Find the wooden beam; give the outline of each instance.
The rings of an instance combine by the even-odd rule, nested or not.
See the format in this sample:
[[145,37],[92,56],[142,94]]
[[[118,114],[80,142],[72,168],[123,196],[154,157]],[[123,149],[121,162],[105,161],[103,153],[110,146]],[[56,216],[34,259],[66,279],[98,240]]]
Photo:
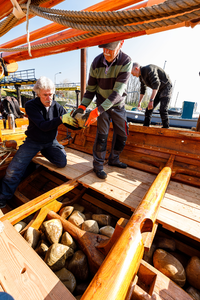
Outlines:
[[[37,50],[31,50],[32,56],[31,58],[26,50],[25,52],[20,52],[8,53],[4,52],[2,56],[6,62],[10,62],[28,59],[39,57],[56,53],[60,53],[64,52],[83,48],[88,47],[85,41],[79,45],[77,43],[73,43],[73,48],[68,48],[69,44],[64,47],[59,47],[61,46],[45,49],[43,52],[41,49]],[[133,4],[140,2],[140,0],[116,0],[118,1],[112,0],[107,0],[96,4],[90,7],[83,10],[84,11],[109,11],[118,10]],[[61,30],[63,30],[63,26],[54,23],[44,27],[33,32],[30,36],[30,40],[34,40],[38,39],[47,34]],[[66,31],[50,37],[47,39],[40,40],[39,44],[40,43],[50,42],[52,41],[69,38],[71,37],[80,35],[87,32],[73,29],[70,29]],[[22,37],[14,40],[8,43],[1,45],[1,47],[8,48],[20,45],[21,44],[26,43],[26,34]],[[103,34],[100,41],[104,41],[107,35],[108,34]],[[148,2],[145,2],[142,7],[146,6]],[[129,32],[126,38],[131,37]],[[96,44],[90,45],[91,46],[97,45],[99,42],[98,40]],[[113,38],[117,34],[112,34]],[[119,35],[117,39],[122,39]],[[38,42],[30,44],[33,45],[38,44],[36,43]],[[134,33],[133,36],[139,35]],[[52,53],[52,50],[56,52]],[[145,34],[145,31],[142,33]]]
[[19,207],[4,215],[0,220],[1,221],[9,220],[12,224],[14,224],[20,221],[29,215],[35,212],[39,209],[43,207],[45,205],[51,202],[64,194],[78,186],[77,182],[73,180],[71,180],[53,189],[30,201]]

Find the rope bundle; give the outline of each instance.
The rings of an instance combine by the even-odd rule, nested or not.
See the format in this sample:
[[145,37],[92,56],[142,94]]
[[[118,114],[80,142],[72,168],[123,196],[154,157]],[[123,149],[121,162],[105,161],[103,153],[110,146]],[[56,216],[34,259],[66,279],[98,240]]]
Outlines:
[[[29,14],[44,18],[69,28],[78,29],[87,33],[75,37],[38,45],[31,46],[32,50],[57,46],[87,39],[103,33],[117,33],[134,32],[164,27],[184,22],[190,22],[194,20],[200,21],[200,0],[168,0],[163,3],[149,7],[125,11],[92,12],[80,11],[68,11],[44,8],[38,6],[42,2],[38,0],[34,0],[32,5],[23,4],[20,6],[23,12],[27,13],[27,9],[29,9]],[[7,32],[14,26],[15,26],[18,21],[12,13],[0,24],[0,36],[4,35]],[[29,47],[20,47],[11,49],[5,48],[0,48],[0,51],[27,51]]]

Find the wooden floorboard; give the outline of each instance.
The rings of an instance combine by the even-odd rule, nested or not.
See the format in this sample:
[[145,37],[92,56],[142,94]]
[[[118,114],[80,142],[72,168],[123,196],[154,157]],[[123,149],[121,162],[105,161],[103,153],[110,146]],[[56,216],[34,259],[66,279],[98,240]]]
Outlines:
[[[82,152],[68,148],[66,148],[67,158],[67,166],[64,168],[56,168],[47,160],[42,156],[33,158],[33,161],[42,165],[49,169],[62,175],[69,179],[77,179],[78,182],[84,186],[92,189],[102,194],[107,198],[119,202],[128,207],[133,211],[138,205],[153,182],[156,176],[152,174],[132,168],[122,169],[105,165],[104,169],[108,176],[105,180],[99,179],[92,170],[93,168],[93,156]],[[161,224],[166,228],[172,231],[177,231],[200,242],[200,189],[180,183],[174,182],[171,180],[168,187],[157,218],[157,222]]]

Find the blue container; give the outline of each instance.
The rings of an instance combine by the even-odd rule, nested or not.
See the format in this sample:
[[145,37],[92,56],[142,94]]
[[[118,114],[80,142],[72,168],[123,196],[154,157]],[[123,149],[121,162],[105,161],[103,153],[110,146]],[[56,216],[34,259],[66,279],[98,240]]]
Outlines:
[[192,117],[194,110],[195,106],[195,102],[184,101],[183,104],[182,116],[180,117],[187,119],[192,119]]

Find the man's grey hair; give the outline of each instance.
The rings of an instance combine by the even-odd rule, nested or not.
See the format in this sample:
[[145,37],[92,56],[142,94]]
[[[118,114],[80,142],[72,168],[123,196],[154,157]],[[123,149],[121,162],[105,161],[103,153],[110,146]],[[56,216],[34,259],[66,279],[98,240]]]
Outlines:
[[37,81],[34,86],[33,89],[34,92],[38,94],[39,94],[41,89],[46,90],[50,89],[54,94],[55,92],[55,86],[52,80],[44,76],[41,76]]
[[137,68],[135,67],[140,68],[140,64],[136,62],[134,62],[132,66],[132,69]]

